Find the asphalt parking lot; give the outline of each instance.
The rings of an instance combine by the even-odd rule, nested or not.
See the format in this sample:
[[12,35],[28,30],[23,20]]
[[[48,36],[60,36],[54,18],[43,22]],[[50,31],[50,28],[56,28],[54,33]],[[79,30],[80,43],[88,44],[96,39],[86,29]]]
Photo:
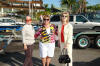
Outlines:
[[[96,49],[91,47],[92,48],[84,49],[77,49],[73,48],[73,66],[100,66],[100,49]],[[10,52],[4,55],[0,54],[0,66],[22,66],[24,61],[25,56],[23,51],[23,47],[22,43],[18,42],[15,42],[11,43],[5,51]],[[32,60],[33,59],[34,66],[42,66],[41,62],[41,58],[39,57],[39,53],[38,44],[35,44],[33,54]],[[55,55],[52,59],[52,61],[50,65],[51,66],[62,66],[62,65],[58,63],[58,59],[60,52],[59,53],[60,49],[61,48],[56,47],[55,51]]]

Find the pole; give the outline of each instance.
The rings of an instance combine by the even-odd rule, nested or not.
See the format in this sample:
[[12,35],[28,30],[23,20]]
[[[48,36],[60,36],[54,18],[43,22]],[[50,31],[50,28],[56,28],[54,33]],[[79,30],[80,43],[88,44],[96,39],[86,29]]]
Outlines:
[[30,0],[29,1],[29,16],[31,16],[31,11]]
[[[33,19],[33,8],[34,4],[32,3],[32,19]],[[33,0],[31,1],[33,2]],[[33,20],[32,20],[32,21],[33,21]]]

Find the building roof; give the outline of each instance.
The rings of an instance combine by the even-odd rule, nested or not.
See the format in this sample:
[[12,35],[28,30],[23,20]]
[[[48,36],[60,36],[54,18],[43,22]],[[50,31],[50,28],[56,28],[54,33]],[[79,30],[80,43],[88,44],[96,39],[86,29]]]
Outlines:
[[[37,9],[41,10],[45,10],[43,6],[41,5],[43,4],[42,0],[34,1],[27,1],[15,0],[7,0],[3,1],[0,1],[1,7],[6,8],[10,8],[19,9],[28,10],[29,8],[29,4],[31,5],[31,9],[33,5],[33,9],[34,9],[38,10]],[[37,6],[37,4],[39,5],[41,6]]]

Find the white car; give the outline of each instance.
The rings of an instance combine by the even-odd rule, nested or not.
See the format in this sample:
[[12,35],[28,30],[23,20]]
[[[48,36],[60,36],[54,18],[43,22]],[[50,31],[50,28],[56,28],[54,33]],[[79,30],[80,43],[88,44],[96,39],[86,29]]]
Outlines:
[[19,25],[24,25],[26,23],[22,22],[17,22],[14,20],[10,18],[6,17],[1,17],[0,20],[0,26],[6,26]]

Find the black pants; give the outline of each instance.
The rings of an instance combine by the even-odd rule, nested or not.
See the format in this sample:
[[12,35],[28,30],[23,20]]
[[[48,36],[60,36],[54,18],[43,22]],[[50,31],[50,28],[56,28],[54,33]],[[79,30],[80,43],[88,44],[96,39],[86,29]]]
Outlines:
[[25,60],[23,66],[33,66],[32,57],[33,48],[33,44],[31,45],[27,45],[27,50],[25,50],[25,57],[26,55]]

